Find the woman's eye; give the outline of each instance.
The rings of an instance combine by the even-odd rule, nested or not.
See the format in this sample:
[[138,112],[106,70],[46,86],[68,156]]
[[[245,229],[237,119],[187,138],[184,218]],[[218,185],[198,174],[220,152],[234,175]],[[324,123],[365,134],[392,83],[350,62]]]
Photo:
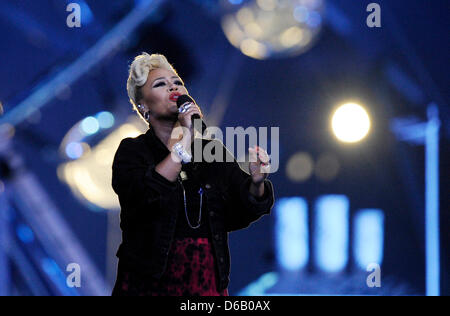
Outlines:
[[[160,82],[155,85],[154,86],[154,87],[158,87],[166,85],[165,84],[165,82]],[[177,81],[173,82],[177,85],[183,86],[184,85],[183,82],[179,81]]]

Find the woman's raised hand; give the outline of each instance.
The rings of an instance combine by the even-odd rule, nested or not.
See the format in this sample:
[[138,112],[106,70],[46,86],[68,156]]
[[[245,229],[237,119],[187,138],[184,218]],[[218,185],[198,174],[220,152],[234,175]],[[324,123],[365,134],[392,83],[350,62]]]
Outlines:
[[268,176],[270,169],[270,160],[269,156],[265,150],[256,145],[248,149],[250,158],[249,168],[253,183],[258,184],[262,183]]
[[203,118],[203,114],[201,112],[200,108],[195,103],[191,103],[188,105],[188,109],[184,112],[179,113],[178,118],[180,125],[183,129],[183,137],[189,138],[188,139],[192,142],[194,139],[194,127],[192,123],[192,115],[197,114],[202,118]]

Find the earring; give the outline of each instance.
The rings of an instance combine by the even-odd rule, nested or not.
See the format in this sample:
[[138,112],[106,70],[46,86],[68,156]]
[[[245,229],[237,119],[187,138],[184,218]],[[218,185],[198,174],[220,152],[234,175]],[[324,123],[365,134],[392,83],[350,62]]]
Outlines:
[[[143,115],[144,119],[147,121],[149,121],[150,113],[150,111],[146,111]],[[137,104],[137,108],[141,111],[143,111],[145,109],[141,104]]]

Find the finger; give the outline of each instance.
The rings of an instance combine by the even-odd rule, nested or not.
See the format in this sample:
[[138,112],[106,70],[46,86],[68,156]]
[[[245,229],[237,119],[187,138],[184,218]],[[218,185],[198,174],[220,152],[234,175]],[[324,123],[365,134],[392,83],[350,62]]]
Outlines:
[[258,160],[256,152],[257,151],[253,148],[249,147],[249,161],[252,162],[257,162]]
[[260,163],[258,162],[260,162],[258,150],[257,148],[259,147],[256,145],[255,145],[251,147],[250,146],[249,151],[250,155],[254,158],[253,159],[252,161]]
[[265,164],[269,163],[270,159],[270,158],[267,152],[262,148],[258,146],[257,147],[257,152],[259,160],[264,164]]
[[263,175],[264,173],[266,178],[270,172],[271,168],[271,165],[269,164],[261,164],[260,169],[260,171]]
[[185,106],[186,112],[191,109],[193,109],[195,111],[199,111],[199,114],[201,114],[201,111],[198,105],[194,103],[190,103]]
[[249,151],[251,155],[257,157],[253,160],[255,161],[264,164],[268,163],[270,159],[266,151],[260,147],[256,145],[252,148],[249,148]]
[[258,155],[259,160],[264,164],[265,164],[269,163],[270,159],[267,155],[260,155],[262,154]]
[[195,108],[196,113],[198,113],[200,117],[203,117],[203,115],[201,111],[201,110],[198,105],[195,105],[194,110]]
[[192,115],[194,110],[192,109],[194,108],[190,108],[188,109],[184,112],[180,113],[180,114],[182,117]]
[[194,108],[192,112],[194,113],[192,114],[196,113],[194,114],[199,114],[199,116],[202,116],[201,112],[198,108]]
[[193,111],[189,113],[189,117],[192,118],[193,115],[198,115],[200,118],[201,120],[203,116],[202,115],[199,111],[193,110]]
[[200,115],[201,113],[199,109],[197,108],[199,107],[192,107],[188,109],[185,113],[186,114],[190,113],[192,114],[196,113]]

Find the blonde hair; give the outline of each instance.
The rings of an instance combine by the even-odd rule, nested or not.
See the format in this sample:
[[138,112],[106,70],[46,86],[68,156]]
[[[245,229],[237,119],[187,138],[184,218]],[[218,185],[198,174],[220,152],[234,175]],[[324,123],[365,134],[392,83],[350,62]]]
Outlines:
[[132,63],[129,68],[129,76],[127,82],[127,90],[130,102],[133,106],[134,110],[138,112],[141,115],[140,111],[137,109],[137,105],[141,99],[142,95],[139,89],[147,82],[148,75],[151,70],[159,68],[163,68],[172,71],[177,75],[178,75],[176,71],[173,67],[168,61],[164,55],[158,54],[150,54],[143,52],[142,54],[135,57]]

